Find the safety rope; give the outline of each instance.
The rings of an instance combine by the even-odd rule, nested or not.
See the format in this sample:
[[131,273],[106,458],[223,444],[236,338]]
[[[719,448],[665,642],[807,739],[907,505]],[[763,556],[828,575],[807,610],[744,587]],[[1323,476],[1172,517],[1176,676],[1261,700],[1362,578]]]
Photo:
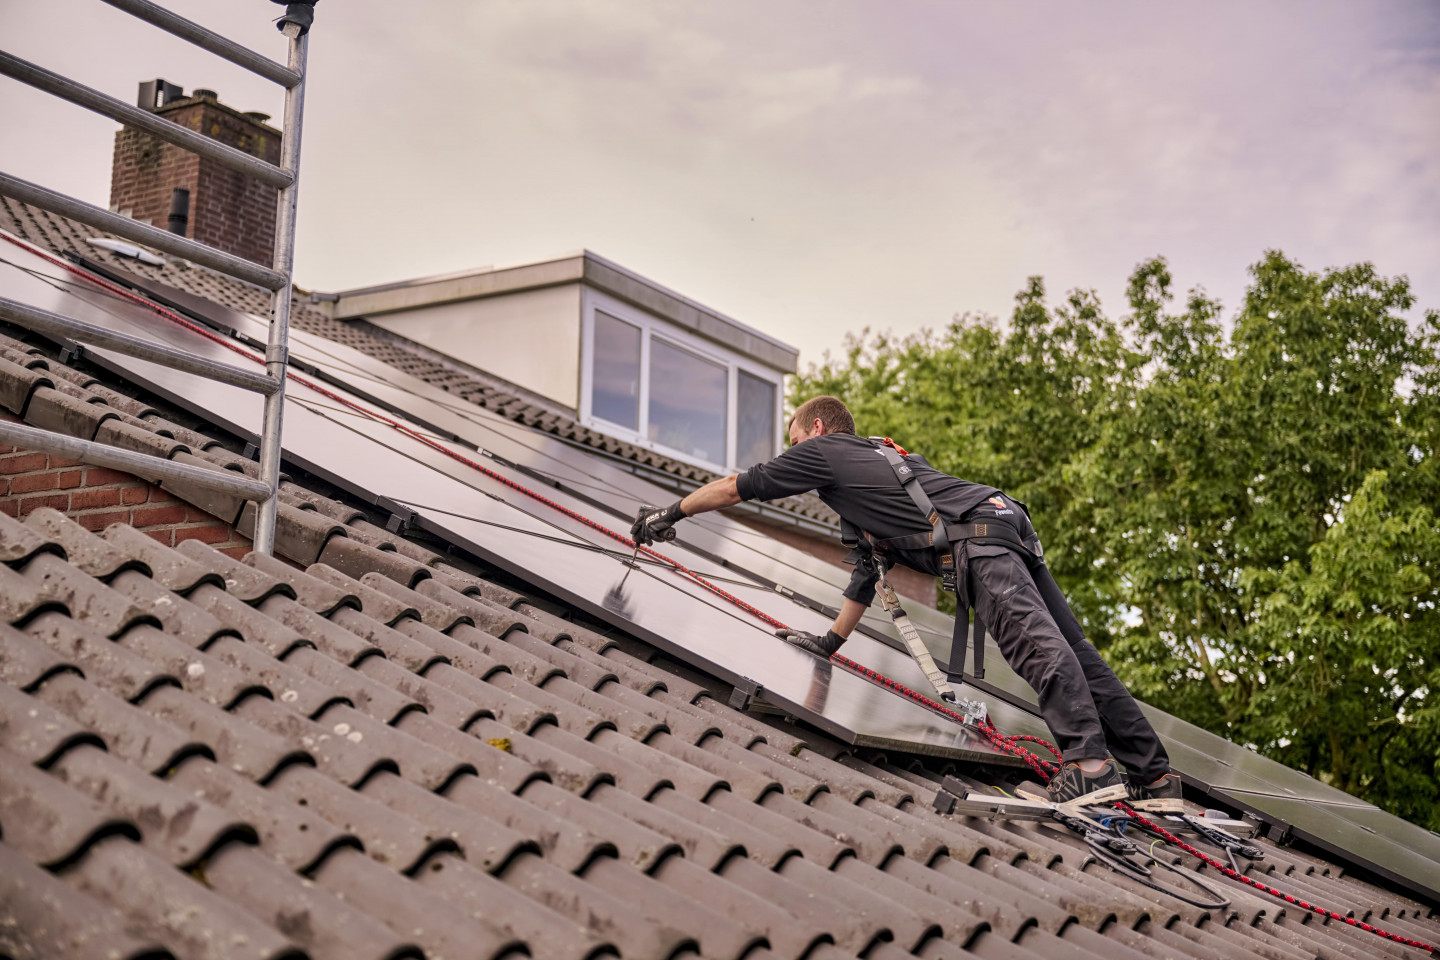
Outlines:
[[[386,425],[408,437],[632,549],[637,546],[633,540],[469,458],[421,432],[348,399],[287,368],[287,378],[335,402]],[[126,289],[8,235],[0,234],[7,240],[122,299],[142,306],[158,315],[253,362],[264,363],[263,359],[244,347]],[[987,717],[974,726],[999,752],[1020,758],[1047,784],[1058,767],[1018,744],[1032,741],[1047,748],[1059,761],[1061,754],[1053,744],[1034,736],[1007,736],[999,733]],[[707,578],[670,557],[642,544],[637,549],[664,563],[702,587],[777,630],[789,629],[784,623],[711,582]],[[836,653],[832,661],[945,717],[963,725],[969,719],[895,680]]]
[[1301,908],[1404,945],[1435,953],[1437,949],[1430,944],[1388,932],[1377,927],[1313,904],[1249,877],[1187,843],[1161,826],[1143,817],[1128,804],[1121,802],[1114,805],[1141,826],[1227,876]]

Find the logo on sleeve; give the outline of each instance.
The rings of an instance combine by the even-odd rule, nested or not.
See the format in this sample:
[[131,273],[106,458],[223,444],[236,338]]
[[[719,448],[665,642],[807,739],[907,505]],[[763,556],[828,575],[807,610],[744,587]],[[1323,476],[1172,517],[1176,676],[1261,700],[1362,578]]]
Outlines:
[[1014,511],[1001,496],[997,496],[988,498],[987,502],[996,508],[995,512],[997,516],[1004,515],[1013,515]]

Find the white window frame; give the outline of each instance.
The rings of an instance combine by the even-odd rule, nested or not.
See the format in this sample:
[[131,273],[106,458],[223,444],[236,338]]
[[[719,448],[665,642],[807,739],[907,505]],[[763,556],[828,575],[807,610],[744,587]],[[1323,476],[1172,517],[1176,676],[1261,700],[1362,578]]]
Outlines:
[[[780,452],[784,393],[783,374],[598,291],[582,288],[582,312],[579,420],[586,427],[684,463],[721,473],[732,472],[735,464],[738,427],[738,371],[742,370],[755,377],[773,384],[775,397],[773,451]],[[725,368],[727,396],[725,463],[708,461],[648,439],[650,383],[651,341],[657,336],[682,349]],[[594,416],[592,406],[595,314],[597,310],[641,329],[639,408],[639,429],[635,430]]]

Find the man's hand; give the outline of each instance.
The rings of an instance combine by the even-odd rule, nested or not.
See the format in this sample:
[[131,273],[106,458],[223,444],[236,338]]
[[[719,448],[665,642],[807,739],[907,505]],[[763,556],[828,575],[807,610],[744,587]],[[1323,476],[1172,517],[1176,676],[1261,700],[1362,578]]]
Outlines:
[[642,506],[631,529],[631,539],[643,545],[649,545],[659,540],[673,541],[676,536],[673,525],[687,516],[681,508],[681,502],[677,501],[668,507],[660,509],[650,506]]
[[776,636],[827,661],[846,640],[833,630],[821,637],[804,631],[787,628],[775,631]]

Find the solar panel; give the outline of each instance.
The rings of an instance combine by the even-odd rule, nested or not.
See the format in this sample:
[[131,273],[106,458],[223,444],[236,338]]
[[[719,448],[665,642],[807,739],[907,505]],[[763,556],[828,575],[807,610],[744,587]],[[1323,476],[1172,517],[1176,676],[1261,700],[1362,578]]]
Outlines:
[[[1347,859],[1380,876],[1412,889],[1418,889],[1433,899],[1440,899],[1440,837],[1372,806],[1335,805],[1312,801],[1235,792],[1228,795],[1229,799],[1253,813],[1281,826],[1284,832],[1270,831],[1271,839],[1286,838],[1311,844],[1330,855]],[[1276,886],[1283,886],[1283,880],[1276,880]]]
[[[287,459],[342,489],[373,502],[382,496],[412,503],[427,528],[593,616],[620,627],[725,680],[759,691],[762,697],[851,742],[1003,764],[1018,762],[997,751],[980,735],[862,677],[816,659],[774,637],[769,627],[669,567],[644,567],[632,573],[618,597],[615,590],[625,572],[617,542],[581,522],[520,495],[502,479],[525,483],[526,477],[497,467],[489,477],[433,447],[357,412],[345,391],[315,389],[291,382],[284,431]],[[4,270],[3,291],[18,300],[178,347],[220,362],[247,362],[223,345],[132,304],[90,290],[65,293],[31,276]],[[254,437],[262,414],[259,396],[165,367],[94,348],[87,355],[176,404],[242,437]],[[824,632],[826,618],[760,586],[743,586],[747,601],[788,625]],[[688,568],[723,578],[730,571],[678,544],[665,548]],[[896,679],[920,688],[924,681],[908,659],[886,664],[904,672]],[[547,490],[547,497],[582,514],[591,508],[563,491]],[[436,441],[445,449],[473,459],[474,451]],[[36,269],[55,270],[37,259]],[[874,654],[891,652],[874,643]]]

